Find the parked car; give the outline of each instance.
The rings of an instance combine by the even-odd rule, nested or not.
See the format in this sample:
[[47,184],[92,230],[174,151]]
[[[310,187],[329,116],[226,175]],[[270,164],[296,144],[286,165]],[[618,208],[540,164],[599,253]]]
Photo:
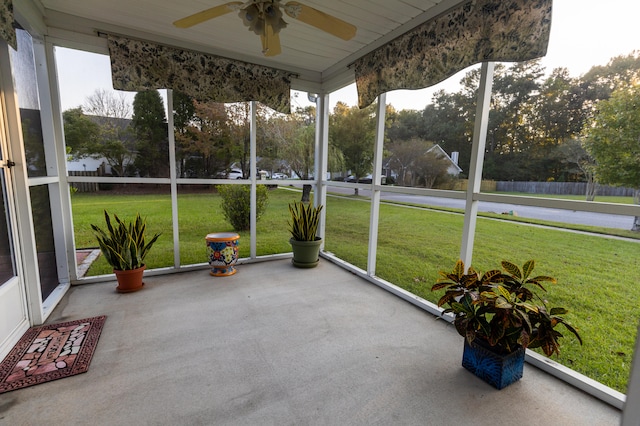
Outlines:
[[227,174],[226,178],[229,179],[243,179],[243,174],[241,170],[237,169],[231,169]]
[[290,177],[286,174],[282,173],[273,173],[272,178],[273,179],[287,179]]
[[[362,177],[357,180],[358,183],[368,183],[368,184],[372,183],[372,176],[370,173],[369,175]],[[344,179],[344,182],[356,183],[356,179],[355,176],[351,175]]]

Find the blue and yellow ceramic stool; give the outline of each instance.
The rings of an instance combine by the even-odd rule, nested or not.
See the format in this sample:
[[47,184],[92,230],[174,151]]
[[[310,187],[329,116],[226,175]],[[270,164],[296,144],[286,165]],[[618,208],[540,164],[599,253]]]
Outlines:
[[210,267],[211,265],[210,275],[215,276],[227,276],[235,274],[236,270],[234,266],[238,258],[238,248],[240,236],[236,233],[224,232],[219,233],[211,233],[206,236],[206,240]]

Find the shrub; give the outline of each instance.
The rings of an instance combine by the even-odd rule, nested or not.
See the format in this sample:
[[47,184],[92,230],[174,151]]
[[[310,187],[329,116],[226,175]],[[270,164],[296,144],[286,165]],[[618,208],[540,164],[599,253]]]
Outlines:
[[[221,197],[222,201],[221,203],[224,216],[231,224],[236,231],[250,230],[250,216],[251,210],[250,201],[251,189],[249,185],[219,185],[217,190]],[[264,185],[257,185],[256,190],[256,220],[259,220],[265,211],[268,204],[268,188]]]

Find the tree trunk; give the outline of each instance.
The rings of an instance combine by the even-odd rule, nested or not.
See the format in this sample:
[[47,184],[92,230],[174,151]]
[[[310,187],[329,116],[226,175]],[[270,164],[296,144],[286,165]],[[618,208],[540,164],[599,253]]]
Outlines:
[[597,190],[595,180],[593,176],[593,174],[590,174],[587,179],[586,188],[586,201],[594,201],[596,194]]
[[312,187],[312,186],[308,184],[304,184],[303,186],[303,190],[301,200],[301,202],[310,202],[310,195]]
[[[635,216],[632,228],[631,230],[636,232],[640,232],[640,216]],[[640,204],[640,189],[636,188],[634,192],[634,204]]]

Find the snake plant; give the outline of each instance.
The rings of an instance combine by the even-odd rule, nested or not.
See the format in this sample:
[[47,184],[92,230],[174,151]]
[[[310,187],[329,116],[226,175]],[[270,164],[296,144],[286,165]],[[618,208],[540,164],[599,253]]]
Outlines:
[[101,251],[108,263],[112,266],[114,270],[131,270],[144,266],[144,260],[149,251],[160,235],[160,233],[156,233],[149,242],[145,242],[146,221],[141,218],[139,212],[133,222],[126,222],[114,214],[112,221],[106,209],[104,213],[106,225],[106,229],[104,230],[93,224],[91,226],[98,241]]
[[291,217],[291,221],[288,222],[291,235],[293,240],[300,241],[315,241],[320,218],[320,213],[323,207],[321,204],[314,208],[310,203],[297,202],[295,203],[289,204],[289,210]]

